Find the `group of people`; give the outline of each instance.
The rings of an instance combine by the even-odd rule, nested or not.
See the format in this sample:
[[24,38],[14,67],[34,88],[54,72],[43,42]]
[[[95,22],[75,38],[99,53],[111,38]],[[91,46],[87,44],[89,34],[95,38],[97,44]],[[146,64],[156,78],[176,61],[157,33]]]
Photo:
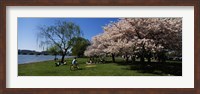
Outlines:
[[[76,57],[74,57],[74,59],[72,61],[72,65],[77,66],[77,69],[78,67],[79,69],[78,64]],[[62,65],[66,65],[67,64],[66,61],[63,63],[59,61],[60,62],[55,63],[57,68],[58,66]],[[94,63],[90,57],[90,59],[87,63],[86,61],[86,64],[94,64],[95,62]],[[104,60],[102,59],[99,61],[102,63],[104,63]]]
[[[78,64],[78,63],[75,56],[74,59],[72,61],[72,65],[74,65],[78,67],[79,69]],[[56,64],[56,68],[57,67],[61,65],[66,65],[67,64],[66,61],[63,63],[60,61],[54,64]]]
[[91,59],[87,62],[85,63],[88,64],[92,64],[101,63],[105,63],[105,60],[103,59],[98,60],[100,61],[93,62],[95,61],[90,58]]
[[92,64],[93,62],[91,58],[90,59],[87,63],[86,61],[86,64]]

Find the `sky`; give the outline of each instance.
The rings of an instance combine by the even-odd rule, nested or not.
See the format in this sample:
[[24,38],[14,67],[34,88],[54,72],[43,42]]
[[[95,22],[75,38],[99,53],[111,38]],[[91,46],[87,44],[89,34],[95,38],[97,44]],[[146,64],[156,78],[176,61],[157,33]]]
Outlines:
[[95,36],[101,33],[103,33],[103,29],[102,26],[104,26],[108,24],[112,21],[116,21],[119,19],[117,18],[18,18],[18,49],[23,50],[29,50],[44,51],[42,50],[44,49],[39,47],[39,43],[37,43],[37,38],[38,26],[44,26],[42,25],[50,26],[55,24],[58,20],[61,21],[71,21],[80,26],[80,28],[83,33],[83,37],[89,40],[91,40],[93,36]]

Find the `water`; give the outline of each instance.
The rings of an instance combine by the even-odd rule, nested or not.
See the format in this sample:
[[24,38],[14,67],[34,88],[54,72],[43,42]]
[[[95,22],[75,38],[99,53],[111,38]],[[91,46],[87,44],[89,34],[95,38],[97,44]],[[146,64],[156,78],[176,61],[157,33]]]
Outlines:
[[[35,62],[45,61],[50,60],[54,60],[55,56],[49,55],[18,55],[18,64],[30,63]],[[72,58],[75,56],[65,56],[65,58]],[[63,57],[61,56],[57,56],[58,59],[61,59]]]

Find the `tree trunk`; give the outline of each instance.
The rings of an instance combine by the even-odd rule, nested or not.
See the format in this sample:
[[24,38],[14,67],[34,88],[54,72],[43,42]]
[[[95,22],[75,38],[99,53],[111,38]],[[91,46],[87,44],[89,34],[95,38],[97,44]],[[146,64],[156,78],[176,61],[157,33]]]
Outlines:
[[145,62],[144,59],[145,52],[145,48],[143,44],[142,48],[142,52],[140,60],[140,62],[143,62],[141,63]]
[[62,63],[64,63],[64,60],[65,54],[62,54],[61,64]]
[[151,59],[152,55],[150,51],[148,54],[147,60],[148,58],[148,63],[152,62],[151,61]]
[[56,54],[54,59],[56,62],[57,58],[56,56],[57,56]]
[[128,63],[128,60],[129,58],[126,54],[126,63]]
[[166,56],[164,51],[163,51],[159,53],[158,54],[158,58],[159,62],[160,62],[164,63],[166,60]]
[[151,61],[151,57],[149,55],[148,60],[149,64]]
[[143,64],[144,60],[144,56],[142,55],[140,58],[140,62],[142,62]]
[[62,54],[61,64],[62,63],[64,63],[64,59],[66,58],[64,58],[66,54],[67,50],[66,48]]
[[164,63],[166,62],[166,58],[165,54],[163,54],[161,62]]
[[112,52],[112,60],[114,64],[115,62],[115,56]]
[[92,56],[92,62],[95,63],[94,58],[94,56]]
[[131,59],[132,59],[132,63],[136,62],[135,61],[135,56],[132,56]]

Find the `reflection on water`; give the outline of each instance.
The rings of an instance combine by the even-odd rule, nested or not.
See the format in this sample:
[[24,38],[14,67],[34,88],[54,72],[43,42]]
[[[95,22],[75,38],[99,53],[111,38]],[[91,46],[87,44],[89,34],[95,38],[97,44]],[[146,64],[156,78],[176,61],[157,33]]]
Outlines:
[[[49,55],[18,55],[18,64],[30,63],[35,62],[43,61],[50,60],[54,60],[55,56]],[[65,56],[65,58],[71,58],[75,56],[73,56]],[[61,59],[61,56],[57,56],[58,59]]]

